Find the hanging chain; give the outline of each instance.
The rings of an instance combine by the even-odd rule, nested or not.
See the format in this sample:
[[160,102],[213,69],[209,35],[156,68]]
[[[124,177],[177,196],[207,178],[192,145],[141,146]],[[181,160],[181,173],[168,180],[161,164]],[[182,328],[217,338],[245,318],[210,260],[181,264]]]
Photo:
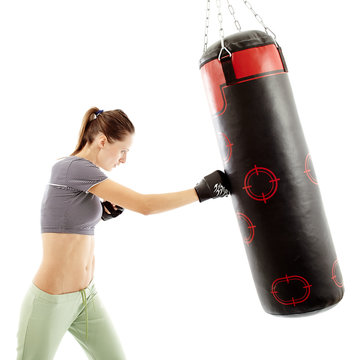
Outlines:
[[[254,15],[257,21],[264,27],[265,31],[268,35],[272,37],[277,47],[279,46],[276,40],[276,36],[270,28],[266,26],[263,20],[259,14],[255,11],[249,1],[243,0],[244,3],[248,8]],[[229,54],[231,56],[230,52],[228,50],[224,45],[224,38],[223,19],[221,11],[221,0],[216,0],[218,11],[219,31],[220,36],[221,40],[221,50],[219,55],[219,59],[223,50],[226,50]],[[204,52],[206,52],[208,44],[208,34],[210,14],[210,4],[211,0],[207,0],[206,17],[205,31],[204,40]],[[234,9],[229,0],[227,0],[229,12],[233,17],[235,26],[240,33],[241,30],[241,26],[239,22],[236,18]]]
[[220,32],[221,42],[221,48],[218,56],[218,60],[220,60],[222,52],[224,50],[228,53],[230,57],[232,56],[231,52],[224,46],[224,35],[223,24],[223,19],[221,11],[221,0],[216,0],[218,9],[218,18],[220,27],[219,34]]
[[208,34],[209,24],[210,6],[210,0],[207,0],[206,18],[205,32],[204,41],[204,53],[207,49],[208,43]]
[[[207,0],[206,17],[205,33],[204,38],[204,53],[207,49],[208,43],[208,33],[209,25],[210,5],[210,0]],[[233,17],[235,26],[240,33],[241,29],[241,26],[239,22],[235,17],[235,12],[233,7],[230,3],[229,0],[227,0],[229,12]],[[221,23],[222,21],[222,16],[220,12],[220,2],[221,1],[217,0],[217,5],[219,9],[219,12],[218,17],[221,18]],[[223,28],[219,31],[222,31],[221,36],[222,38]]]
[[251,10],[255,17],[258,22],[264,27],[265,31],[268,35],[272,37],[277,47],[279,46],[276,40],[276,35],[264,24],[263,20],[259,14],[254,10],[251,4],[247,0],[243,0],[244,4]]
[[223,24],[223,19],[221,11],[221,0],[216,0],[218,11],[218,17],[219,25],[220,27],[219,32],[221,39],[221,47],[224,48],[224,32],[222,22]]
[[239,22],[235,17],[235,12],[233,7],[230,3],[229,0],[227,0],[228,6],[228,10],[229,8],[230,13],[233,17],[234,21],[234,23],[236,27],[239,32],[241,31],[241,26]]

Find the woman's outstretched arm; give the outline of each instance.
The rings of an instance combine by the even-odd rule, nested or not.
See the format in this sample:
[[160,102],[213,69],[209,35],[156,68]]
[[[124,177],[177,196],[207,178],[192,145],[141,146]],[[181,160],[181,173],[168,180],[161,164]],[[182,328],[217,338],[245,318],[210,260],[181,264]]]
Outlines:
[[191,203],[199,200],[195,189],[194,188],[182,191],[176,192],[156,194],[141,194],[114,181],[108,178],[89,189],[89,192],[103,199],[127,209],[146,215],[154,214],[174,209]]
[[101,198],[121,207],[146,215],[154,214],[163,212],[187,205],[196,201],[201,202],[211,198],[227,196],[229,193],[229,186],[225,175],[220,171],[217,171],[205,177],[193,188],[181,191],[175,192],[156,194],[141,194],[114,181],[109,178],[93,186],[88,191]]
[[194,188],[186,190],[177,192],[166,193],[162,194],[148,194],[144,195],[146,204],[148,210],[148,214],[154,214],[166,211],[180,207],[194,202],[199,201],[199,199],[195,189]]

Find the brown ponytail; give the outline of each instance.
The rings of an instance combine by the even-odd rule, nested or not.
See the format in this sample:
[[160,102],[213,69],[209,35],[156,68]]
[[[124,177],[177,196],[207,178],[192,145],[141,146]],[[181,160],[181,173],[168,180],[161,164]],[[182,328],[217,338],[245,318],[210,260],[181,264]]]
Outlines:
[[74,152],[69,155],[72,156],[80,152],[86,144],[86,143],[91,144],[98,133],[101,132],[106,136],[109,143],[112,143],[117,140],[122,141],[127,134],[134,134],[135,130],[134,126],[125,113],[121,109],[105,111],[96,116],[96,113],[100,110],[96,107],[91,107],[84,115],[79,133],[79,138]]

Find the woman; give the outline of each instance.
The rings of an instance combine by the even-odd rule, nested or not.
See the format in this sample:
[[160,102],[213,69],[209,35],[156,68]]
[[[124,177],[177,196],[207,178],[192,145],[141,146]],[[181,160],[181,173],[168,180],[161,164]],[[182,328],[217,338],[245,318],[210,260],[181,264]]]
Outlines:
[[[41,228],[43,247],[43,257],[42,262],[23,300],[21,308],[18,333],[17,360],[46,360],[53,359],[60,342],[67,330],[73,335],[85,351],[89,359],[112,360],[121,360],[125,358],[120,342],[113,325],[98,295],[94,282],[94,228],[100,219],[107,220],[118,216],[125,208],[145,215],[154,214],[173,209],[198,201],[229,195],[229,187],[225,174],[218,170],[207,176],[193,188],[184,191],[161,194],[141,194],[119,184],[107,177],[100,168],[108,171],[126,161],[127,153],[131,147],[135,128],[124,112],[120,110],[104,111],[94,107],[88,110],[83,118],[77,147],[71,155],[60,159],[53,165],[50,179],[43,197],[41,212]],[[99,198],[104,199],[104,204]]]

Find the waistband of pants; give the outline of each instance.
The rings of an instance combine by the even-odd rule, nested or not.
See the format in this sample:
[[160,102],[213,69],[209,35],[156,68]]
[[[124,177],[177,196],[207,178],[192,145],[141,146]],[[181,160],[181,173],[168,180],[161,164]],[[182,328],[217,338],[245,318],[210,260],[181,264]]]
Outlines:
[[58,303],[70,301],[74,301],[77,299],[82,299],[82,295],[85,294],[85,298],[88,298],[91,294],[95,294],[96,293],[95,282],[93,277],[92,279],[86,288],[74,292],[59,294],[51,294],[44,291],[39,288],[32,282],[30,286],[30,290],[38,297],[46,300],[50,302]]

